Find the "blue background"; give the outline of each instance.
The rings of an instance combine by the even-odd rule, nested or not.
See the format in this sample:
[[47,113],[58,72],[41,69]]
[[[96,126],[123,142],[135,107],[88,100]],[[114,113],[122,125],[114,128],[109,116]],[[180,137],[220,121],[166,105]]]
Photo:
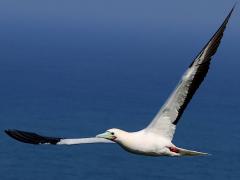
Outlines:
[[99,144],[72,146],[36,146],[19,143],[4,135],[4,129],[11,128],[37,132],[48,136],[79,137],[93,136],[115,126],[128,131],[134,131],[144,128],[152,119],[173,89],[188,65],[216,30],[228,13],[235,1],[229,0],[203,0],[199,1],[185,0],[178,1],[136,0],[121,1],[105,0],[90,0],[86,1],[72,0],[44,0],[40,1],[22,0],[0,0],[0,131],[0,179],[48,180],[55,179],[174,179],[192,180],[199,179],[238,179],[240,175],[240,123],[239,114],[240,70],[239,52],[240,38],[239,7],[236,8],[219,49],[213,60],[208,76],[186,110],[177,128],[174,141],[177,146],[211,153],[213,156],[188,158],[145,157],[127,153],[117,145],[109,144]]

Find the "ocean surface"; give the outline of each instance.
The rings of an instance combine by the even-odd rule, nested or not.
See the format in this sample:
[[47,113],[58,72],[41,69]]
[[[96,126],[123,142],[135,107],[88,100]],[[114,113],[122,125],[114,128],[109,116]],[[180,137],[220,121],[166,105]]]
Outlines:
[[128,153],[115,144],[99,144],[68,146],[34,145],[20,143],[6,136],[3,130],[11,128],[35,132],[45,135],[76,138],[94,136],[110,128],[116,127],[129,131],[137,131],[148,125],[177,83],[182,74],[194,58],[218,27],[229,11],[234,1],[206,1],[193,2],[188,0],[167,2],[153,1],[90,1],[86,2],[72,1],[38,1],[0,1],[0,145],[0,180],[50,180],[54,179],[73,180],[77,179],[92,180],[123,180],[127,179],[148,180],[162,179],[183,180],[235,180],[240,178],[240,95],[240,61],[239,8],[237,7],[227,29],[221,45],[212,62],[209,74],[199,89],[179,122],[173,142],[180,147],[211,153],[211,156],[174,158],[164,157],[146,157]]

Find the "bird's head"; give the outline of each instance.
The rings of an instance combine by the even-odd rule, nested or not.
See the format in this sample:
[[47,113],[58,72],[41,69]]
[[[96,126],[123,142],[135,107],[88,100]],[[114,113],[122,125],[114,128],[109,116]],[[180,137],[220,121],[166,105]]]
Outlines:
[[119,141],[124,134],[128,133],[124,131],[119,129],[113,128],[114,129],[110,129],[101,134],[100,134],[95,137],[103,138],[114,141]]

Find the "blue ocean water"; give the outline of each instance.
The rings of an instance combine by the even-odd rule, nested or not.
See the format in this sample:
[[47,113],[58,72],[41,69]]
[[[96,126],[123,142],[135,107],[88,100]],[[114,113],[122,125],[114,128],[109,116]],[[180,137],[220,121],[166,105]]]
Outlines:
[[39,2],[23,1],[1,1],[0,12],[1,36],[0,47],[0,100],[0,180],[22,179],[26,180],[75,179],[164,179],[189,180],[212,179],[225,180],[238,179],[240,175],[240,123],[238,114],[240,110],[239,99],[240,84],[239,75],[239,24],[237,20],[239,16],[238,7],[230,22],[221,45],[213,61],[211,68],[207,77],[185,112],[177,128],[174,141],[177,146],[210,153],[212,156],[187,158],[147,157],[130,154],[121,149],[118,145],[110,144],[99,144],[72,146],[38,146],[19,143],[11,139],[4,134],[4,129],[13,128],[40,133],[44,135],[66,137],[84,137],[93,136],[115,126],[128,131],[135,131],[145,127],[152,119],[175,86],[183,72],[195,56],[219,26],[233,4],[229,1],[209,1],[193,2],[186,0],[181,2],[173,1],[169,2],[147,1],[123,1],[119,2],[107,1],[102,2],[98,1],[81,2],[75,1],[43,1]]

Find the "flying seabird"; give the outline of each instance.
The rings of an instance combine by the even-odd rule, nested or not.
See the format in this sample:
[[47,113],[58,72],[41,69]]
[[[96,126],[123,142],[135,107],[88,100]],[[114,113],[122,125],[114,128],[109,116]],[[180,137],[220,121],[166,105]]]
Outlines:
[[5,131],[9,136],[17,140],[25,143],[36,144],[70,145],[92,143],[117,143],[124,149],[129,152],[142,155],[153,156],[186,156],[207,155],[207,153],[189,150],[177,147],[172,142],[177,123],[178,123],[183,113],[196,91],[199,87],[207,73],[213,56],[216,52],[223,36],[225,29],[234,9],[234,6],[222,24],[216,32],[196,57],[183,75],[180,81],[173,92],[149,125],[145,128],[136,132],[127,132],[116,128],[110,129],[103,133],[96,136],[97,137],[71,139],[63,138],[42,136],[35,133],[11,129]]

